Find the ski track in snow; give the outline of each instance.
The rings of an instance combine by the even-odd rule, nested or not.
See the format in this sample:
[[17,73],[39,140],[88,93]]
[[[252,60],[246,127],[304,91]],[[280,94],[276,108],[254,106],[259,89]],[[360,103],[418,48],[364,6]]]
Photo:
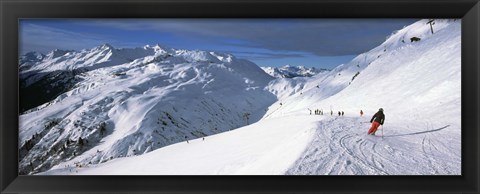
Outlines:
[[[441,130],[449,128],[448,126],[442,127],[437,130],[431,130],[423,131],[418,128],[418,133],[414,133],[401,135],[393,135],[381,137],[381,128],[377,129],[376,136],[371,136],[366,134],[370,126],[366,118],[354,117],[344,117],[318,116],[321,117],[327,117],[318,122],[318,126],[313,139],[300,158],[285,174],[292,175],[298,174],[311,175],[386,175],[393,174],[397,175],[410,174],[434,175],[437,174],[460,174],[460,157],[452,155],[451,151],[441,142],[445,142],[444,138],[439,138],[436,133],[441,133]],[[388,126],[392,128],[403,130],[401,126]],[[384,133],[391,134],[392,132],[384,129]],[[439,141],[434,139],[444,139]],[[419,141],[422,143],[414,144]]]

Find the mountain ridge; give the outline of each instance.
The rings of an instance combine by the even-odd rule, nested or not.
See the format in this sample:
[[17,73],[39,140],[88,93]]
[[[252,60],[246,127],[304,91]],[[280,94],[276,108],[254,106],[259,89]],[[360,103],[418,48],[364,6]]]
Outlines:
[[264,71],[273,77],[278,78],[284,78],[305,77],[311,77],[316,75],[320,73],[324,73],[331,70],[328,69],[311,67],[299,66],[284,65],[286,66],[280,67],[261,67]]

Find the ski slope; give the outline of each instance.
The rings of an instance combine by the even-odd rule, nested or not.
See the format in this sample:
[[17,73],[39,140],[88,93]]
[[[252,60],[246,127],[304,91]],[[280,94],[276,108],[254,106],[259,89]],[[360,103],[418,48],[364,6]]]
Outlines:
[[[267,113],[268,117],[280,117],[301,112],[307,113],[307,109],[321,109],[328,114],[332,109],[335,116],[338,111],[344,111],[347,119],[337,120],[324,124],[302,156],[286,174],[384,174],[409,175],[461,174],[461,51],[461,22],[450,20],[436,20],[435,32],[432,36],[426,20],[421,20],[394,33],[381,45],[353,59],[350,63],[341,65],[333,70],[331,74],[309,82],[318,83],[324,87],[318,88],[306,85],[302,95],[295,94],[284,99],[281,111]],[[381,107],[385,109],[386,120],[384,127],[385,138],[380,140],[364,135],[369,127],[369,123],[364,123]],[[414,36],[422,38],[420,42],[411,42],[407,39]],[[361,109],[367,118],[358,118]]]
[[[196,175],[215,174],[228,175],[232,174],[303,175],[461,175],[461,20],[436,20],[435,34],[431,34],[427,20],[421,20],[395,32],[381,45],[326,73],[307,78],[285,79],[277,79],[270,82],[264,89],[277,96],[278,101],[271,104],[258,122],[243,127],[202,138],[177,143],[137,156],[118,158],[100,164],[88,164],[84,158],[91,157],[85,154],[59,164],[39,175],[72,175],[89,174],[140,175],[183,174]],[[377,132],[375,137],[365,134],[370,127],[370,117],[381,107],[385,109],[385,123]],[[309,110],[322,109],[327,115],[311,115]],[[417,42],[410,42],[409,38],[414,36],[422,39]],[[346,116],[338,116],[337,111],[344,111]],[[361,109],[364,113],[363,118],[359,114]]]
[[451,133],[449,125],[431,128],[431,126],[410,128],[400,125],[390,125],[384,126],[385,133],[382,138],[380,127],[375,136],[365,135],[370,125],[369,118],[351,117],[335,117],[324,120],[318,127],[312,141],[300,158],[285,174],[290,175],[296,175],[300,174],[309,175],[441,175],[460,174],[460,154],[458,150],[458,142],[452,142],[450,137]]
[[[316,128],[316,118],[312,117],[295,116],[286,118],[273,119],[243,127],[232,131],[197,139],[168,146],[153,152],[136,157],[114,159],[110,162],[85,168],[74,168],[74,163],[64,163],[43,174],[111,174],[118,175],[129,174],[152,175],[164,174],[169,175],[187,175],[192,174],[196,175],[247,174],[284,174],[286,169],[297,159],[304,148],[309,143]],[[296,122],[290,122],[280,126],[278,124],[285,119]],[[297,128],[297,122],[306,123],[301,129]],[[272,160],[277,161],[272,164]]]
[[[380,129],[375,136],[366,136],[366,131],[370,126],[367,118],[309,115],[291,116],[265,120],[248,126],[224,133],[175,144],[141,156],[115,159],[107,163],[77,167],[75,162],[67,162],[39,175],[227,175],[360,175],[425,175],[460,174],[459,162],[460,156],[455,145],[461,143],[448,141],[449,130],[450,126],[445,126],[438,128],[414,128],[417,132],[387,133],[382,138]],[[395,131],[409,131],[401,126],[390,125],[384,130]]]

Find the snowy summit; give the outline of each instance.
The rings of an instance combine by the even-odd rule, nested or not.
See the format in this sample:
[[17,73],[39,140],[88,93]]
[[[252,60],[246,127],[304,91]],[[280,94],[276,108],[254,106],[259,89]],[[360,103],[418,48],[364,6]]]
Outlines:
[[[421,20],[392,33],[382,44],[329,71],[308,75],[292,67],[286,67],[289,73],[295,72],[302,76],[291,79],[274,78],[257,65],[229,54],[205,51],[173,49],[158,45],[135,48],[115,48],[108,44],[80,51],[54,51],[46,55],[28,53],[20,58],[21,107],[19,138],[19,174],[60,175],[181,175],[280,174],[303,175],[461,175],[461,20],[442,20],[436,19],[433,34],[427,20]],[[372,116],[382,107],[386,118],[374,136],[367,134]]]

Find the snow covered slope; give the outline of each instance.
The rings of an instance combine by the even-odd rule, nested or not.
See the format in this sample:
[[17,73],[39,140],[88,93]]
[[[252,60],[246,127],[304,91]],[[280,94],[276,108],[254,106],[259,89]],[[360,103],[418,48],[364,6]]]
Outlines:
[[[286,174],[457,174],[461,174],[461,20],[435,20],[435,34],[431,34],[427,20],[422,20],[394,33],[380,46],[355,58],[348,64],[342,65],[332,71],[332,74],[317,80],[323,88],[304,90],[304,97],[292,96],[285,100],[283,110],[278,113],[272,113],[270,117],[280,117],[284,114],[296,114],[306,112],[305,108],[320,109],[329,112],[345,111],[347,118],[337,119],[319,129],[314,140],[301,157]],[[368,120],[381,107],[385,108],[386,121],[384,127],[385,139],[381,140],[364,136],[369,126]],[[367,118],[358,118],[360,109],[366,113]],[[326,142],[335,149],[326,150],[322,142]],[[410,37],[420,37],[421,41],[411,42]],[[320,163],[313,159],[324,158]],[[377,135],[382,134],[378,130]]]
[[[117,159],[101,164],[89,164],[87,159],[92,153],[86,154],[55,166],[42,174],[244,174],[344,174],[369,175],[373,174],[410,175],[457,175],[461,174],[461,41],[461,20],[436,20],[434,26],[435,34],[431,34],[427,20],[421,20],[393,33],[384,43],[373,49],[356,57],[349,63],[340,65],[328,73],[307,78],[279,79],[271,81],[262,89],[271,95],[275,93],[279,101],[271,102],[261,120],[251,125],[204,138],[200,137],[189,142],[181,142],[149,152],[143,155]],[[381,107],[385,109],[386,121],[382,128],[373,136],[366,135],[370,118]],[[311,115],[309,110],[322,109],[326,113],[331,111],[344,111],[346,116],[324,115]],[[409,42],[411,37],[420,37],[421,41]],[[361,109],[366,114],[362,117],[358,114]]]
[[[91,49],[78,52],[62,52],[57,50],[47,55],[45,59],[33,65],[27,70],[21,73],[24,77],[24,94],[34,87],[48,91],[58,90],[59,95],[23,113],[20,117],[19,145],[20,149],[20,173],[25,174],[43,171],[60,162],[82,157],[82,163],[101,163],[115,158],[139,155],[173,143],[206,136],[234,129],[259,120],[265,114],[265,109],[277,99],[274,95],[262,89],[273,79],[251,62],[236,58],[232,55],[212,52],[165,49],[157,45],[131,49],[116,49],[107,44]],[[33,98],[42,98],[36,92]]]
[[[372,114],[382,106],[390,114],[389,119],[393,119],[392,116],[399,116],[398,120],[410,119],[407,115],[415,115],[420,116],[424,119],[445,121],[445,119],[459,124],[459,117],[454,116],[460,112],[460,69],[461,63],[460,20],[437,20],[434,26],[436,32],[432,36],[430,29],[425,20],[421,20],[394,33],[381,45],[365,53],[361,54],[348,63],[340,65],[327,74],[316,76],[305,84],[302,90],[282,100],[288,106],[283,106],[284,112],[291,112],[304,111],[308,108],[317,108],[325,110],[343,110],[357,114],[361,109],[368,114]],[[410,42],[410,37],[418,37],[422,40],[415,42]]]
[[293,66],[287,65],[280,68],[274,67],[261,67],[266,73],[276,78],[284,78],[305,77],[311,77],[320,73],[324,73],[330,71],[326,69],[318,69],[314,67],[309,68],[304,66]]
[[286,170],[298,157],[311,140],[313,132],[317,127],[314,122],[314,117],[306,118],[308,125],[302,125],[303,129],[299,130],[297,122],[281,122],[285,119],[297,121],[303,121],[303,117],[294,117],[272,119],[257,123],[227,132],[210,136],[204,139],[200,138],[168,146],[137,157],[121,158],[99,165],[88,165],[77,168],[74,161],[63,163],[42,174],[46,175],[53,174],[108,174],[123,175],[127,174],[144,175],[156,175],[160,174],[175,175],[194,175],[249,174],[284,174]]

